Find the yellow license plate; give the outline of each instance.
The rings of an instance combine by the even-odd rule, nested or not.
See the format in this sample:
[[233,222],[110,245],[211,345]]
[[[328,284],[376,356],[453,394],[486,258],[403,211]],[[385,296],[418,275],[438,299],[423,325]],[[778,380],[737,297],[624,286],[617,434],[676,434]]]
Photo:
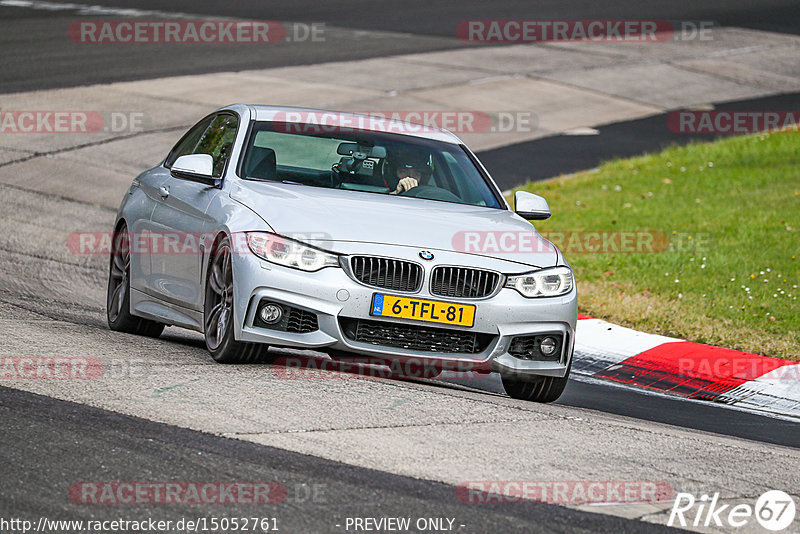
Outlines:
[[373,297],[370,315],[397,318],[401,318],[454,325],[471,327],[474,323],[476,306],[423,299],[400,297],[375,293]]

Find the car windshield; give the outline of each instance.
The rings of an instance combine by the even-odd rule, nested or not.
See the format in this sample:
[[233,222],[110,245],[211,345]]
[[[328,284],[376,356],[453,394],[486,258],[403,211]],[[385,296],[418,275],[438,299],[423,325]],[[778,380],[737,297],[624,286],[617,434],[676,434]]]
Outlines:
[[338,128],[333,131],[312,125],[260,121],[254,123],[242,160],[241,173],[245,179],[287,182],[313,186],[381,194],[389,194],[494,208],[502,208],[500,201],[464,148],[458,145],[405,135],[344,128]]

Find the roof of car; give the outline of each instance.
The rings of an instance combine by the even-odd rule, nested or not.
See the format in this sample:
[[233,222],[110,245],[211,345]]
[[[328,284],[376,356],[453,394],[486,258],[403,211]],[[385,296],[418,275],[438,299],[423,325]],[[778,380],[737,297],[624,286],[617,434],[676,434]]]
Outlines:
[[321,131],[331,131],[337,128],[364,130],[398,134],[440,141],[455,144],[462,144],[461,140],[451,132],[447,130],[396,119],[391,117],[406,113],[388,111],[369,113],[357,113],[309,108],[282,106],[249,105],[256,120],[261,121],[275,121],[309,125],[309,131],[313,131],[316,126]]

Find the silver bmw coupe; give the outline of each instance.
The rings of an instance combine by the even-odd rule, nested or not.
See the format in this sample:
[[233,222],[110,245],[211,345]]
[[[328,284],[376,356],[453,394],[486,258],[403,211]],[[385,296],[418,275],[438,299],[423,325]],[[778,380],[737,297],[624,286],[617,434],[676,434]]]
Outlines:
[[498,372],[510,397],[549,403],[561,396],[570,372],[577,315],[577,295],[572,270],[558,249],[539,235],[529,221],[550,217],[547,201],[536,195],[517,191],[512,209],[475,155],[450,131],[360,114],[285,107],[231,105],[209,115],[189,129],[159,165],[137,176],[122,201],[115,225],[108,286],[107,313],[111,330],[158,337],[166,324],[203,332],[209,353],[220,364],[274,360],[279,352],[266,350],[271,346],[319,350],[338,360],[356,359],[384,365],[414,361],[434,370]]

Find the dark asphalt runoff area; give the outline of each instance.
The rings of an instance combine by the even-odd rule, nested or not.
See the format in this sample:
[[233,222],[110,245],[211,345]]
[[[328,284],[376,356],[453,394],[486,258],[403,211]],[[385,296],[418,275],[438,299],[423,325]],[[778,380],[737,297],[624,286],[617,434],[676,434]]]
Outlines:
[[[50,520],[173,520],[207,518],[275,518],[278,532],[347,532],[347,518],[410,518],[412,527],[407,532],[420,532],[415,523],[422,518],[452,520],[452,531],[462,533],[506,532],[675,532],[667,527],[540,503],[471,504],[460,501],[453,486],[380,472],[279,449],[188,430],[0,386],[0,417],[5,431],[0,436],[3,487],[0,496],[1,516],[25,519],[37,524],[41,516]],[[278,504],[83,504],[79,493],[70,493],[71,486],[85,482],[146,482],[277,482],[286,488],[286,498]]]
[[[538,181],[556,176],[594,168],[606,161],[616,158],[632,157],[661,150],[671,145],[684,145],[692,142],[709,141],[727,136],[726,134],[688,133],[673,132],[668,127],[669,112],[644,118],[596,127],[597,135],[559,135],[547,137],[479,153],[479,158],[503,191],[530,181]],[[800,94],[796,92],[761,98],[714,104],[714,111],[800,111]]]
[[800,448],[800,421],[780,419],[702,401],[688,401],[684,399],[596,381],[588,382],[573,376],[557,404],[576,407],[677,426],[695,430],[796,448]]

